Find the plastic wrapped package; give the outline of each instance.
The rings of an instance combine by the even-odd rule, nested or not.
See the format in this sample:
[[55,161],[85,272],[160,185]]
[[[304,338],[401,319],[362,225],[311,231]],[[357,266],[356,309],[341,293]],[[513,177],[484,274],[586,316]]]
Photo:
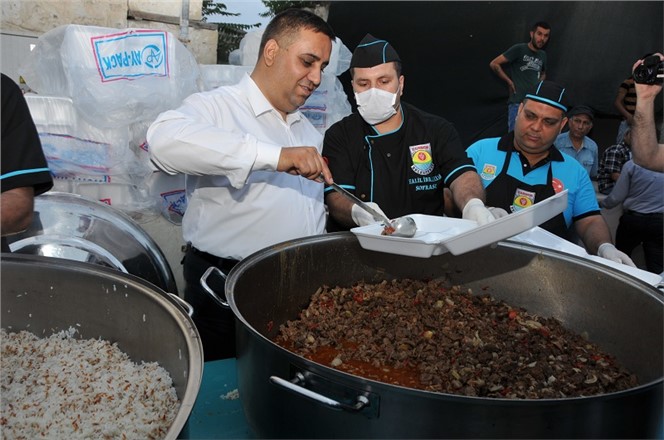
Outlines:
[[77,25],[65,25],[52,30],[39,37],[35,48],[19,71],[30,88],[39,94],[70,97],[77,111],[93,126],[105,128],[126,126],[137,121],[152,120],[161,112],[178,106],[184,98],[201,89],[199,68],[191,52],[169,32],[149,29],[119,29]]
[[152,174],[148,180],[148,184],[152,198],[157,201],[158,207],[164,217],[173,224],[180,225],[187,207],[187,199],[185,186],[186,178],[184,174],[170,175],[161,171],[157,171]]
[[260,43],[264,30],[263,29],[247,32],[240,42],[239,48],[233,51],[229,55],[229,60],[231,64],[254,67],[258,58],[258,55],[260,47]]
[[325,73],[337,76],[340,75],[349,69],[352,56],[352,52],[345,45],[341,39],[337,37],[333,42],[330,58],[330,61],[328,65],[325,69]]
[[34,121],[51,171],[57,177],[64,178],[79,175],[109,175],[130,174],[137,165],[135,159],[129,154],[129,127],[100,128],[89,123],[76,110],[71,99],[66,97],[47,96],[26,94],[25,98]]
[[339,79],[332,74],[328,74],[325,70],[320,85],[300,108],[300,110],[314,126],[322,133],[323,133],[333,124],[351,113],[352,109]]
[[150,199],[149,189],[146,182],[151,172],[149,160],[145,144],[145,138],[149,122],[138,122],[128,126],[112,128],[101,128],[93,126],[83,119],[74,107],[71,98],[26,94],[25,98],[36,126],[49,167],[54,177],[55,190],[78,194],[93,200],[98,200],[123,210],[135,217],[142,217],[158,215],[159,211],[156,200]]
[[253,71],[253,66],[247,66],[219,64],[213,65],[199,65],[204,89],[206,91],[222,86],[237,84],[245,74],[249,74]]

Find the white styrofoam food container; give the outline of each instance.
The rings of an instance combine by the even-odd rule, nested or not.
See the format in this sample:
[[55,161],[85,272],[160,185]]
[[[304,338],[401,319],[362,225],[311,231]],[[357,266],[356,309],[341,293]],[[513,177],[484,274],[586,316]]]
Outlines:
[[409,256],[426,258],[448,252],[458,255],[492,244],[528,230],[543,223],[564,211],[567,206],[567,189],[528,208],[501,218],[482,226],[477,226],[476,222],[468,220],[446,217],[417,214],[408,215],[416,221],[417,231],[413,237],[408,238],[382,235],[384,226],[379,223],[351,229],[364,249]]

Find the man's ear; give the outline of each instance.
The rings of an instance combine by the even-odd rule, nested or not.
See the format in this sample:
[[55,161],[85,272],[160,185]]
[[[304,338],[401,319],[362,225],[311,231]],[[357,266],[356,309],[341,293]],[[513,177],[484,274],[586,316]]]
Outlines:
[[274,39],[269,39],[266,43],[263,50],[263,57],[267,66],[271,66],[274,62],[276,55],[280,48],[276,40]]
[[568,121],[568,119],[569,118],[565,117],[562,120],[562,122],[559,133],[560,134],[564,128]]

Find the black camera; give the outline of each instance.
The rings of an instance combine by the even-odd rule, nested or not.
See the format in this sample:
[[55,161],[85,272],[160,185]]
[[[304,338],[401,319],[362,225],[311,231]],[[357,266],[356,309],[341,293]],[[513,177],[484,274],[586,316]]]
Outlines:
[[661,61],[658,55],[652,55],[644,59],[641,65],[637,66],[634,70],[633,74],[634,82],[642,84],[647,84],[651,85],[657,83],[662,83],[664,76],[664,61]]

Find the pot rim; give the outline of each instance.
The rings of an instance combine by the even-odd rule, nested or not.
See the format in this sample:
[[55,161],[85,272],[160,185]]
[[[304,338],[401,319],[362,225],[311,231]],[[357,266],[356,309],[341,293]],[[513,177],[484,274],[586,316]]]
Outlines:
[[[369,388],[383,387],[396,388],[403,392],[411,394],[422,394],[436,398],[453,399],[468,402],[480,401],[501,404],[519,405],[524,403],[545,405],[550,404],[558,404],[562,402],[584,402],[590,399],[622,397],[664,384],[664,370],[661,376],[656,379],[625,390],[609,393],[588,396],[559,398],[555,399],[522,399],[494,398],[467,396],[422,390],[390,384],[350,374],[319,363],[294,353],[276,344],[259,332],[244,318],[235,301],[234,288],[237,281],[245,271],[257,262],[289,249],[296,248],[304,244],[329,241],[342,237],[355,238],[351,232],[336,232],[287,241],[258,251],[240,261],[229,273],[226,279],[225,288],[226,299],[237,320],[244,325],[244,329],[258,337],[261,342],[277,348],[280,354],[287,356],[292,363],[298,363],[302,365],[313,365],[323,371],[325,375],[332,375],[341,380],[352,380],[355,384],[359,380]],[[495,246],[500,246],[528,251],[538,255],[548,255],[594,269],[600,269],[604,275],[610,275],[638,287],[664,307],[664,295],[655,287],[629,274],[618,270],[613,267],[563,252],[521,242],[506,240],[495,243]],[[241,353],[237,360],[241,361]]]
[[184,307],[161,288],[137,276],[99,265],[58,258],[33,255],[5,253],[0,253],[0,262],[13,262],[25,265],[36,265],[52,267],[75,273],[84,273],[94,275],[101,275],[105,280],[124,285],[129,285],[148,295],[166,310],[174,319],[181,331],[186,335],[187,347],[189,358],[187,373],[187,379],[183,394],[180,398],[180,407],[165,437],[173,440],[177,438],[186,423],[195,403],[202,380],[204,359],[202,343],[197,329]]

